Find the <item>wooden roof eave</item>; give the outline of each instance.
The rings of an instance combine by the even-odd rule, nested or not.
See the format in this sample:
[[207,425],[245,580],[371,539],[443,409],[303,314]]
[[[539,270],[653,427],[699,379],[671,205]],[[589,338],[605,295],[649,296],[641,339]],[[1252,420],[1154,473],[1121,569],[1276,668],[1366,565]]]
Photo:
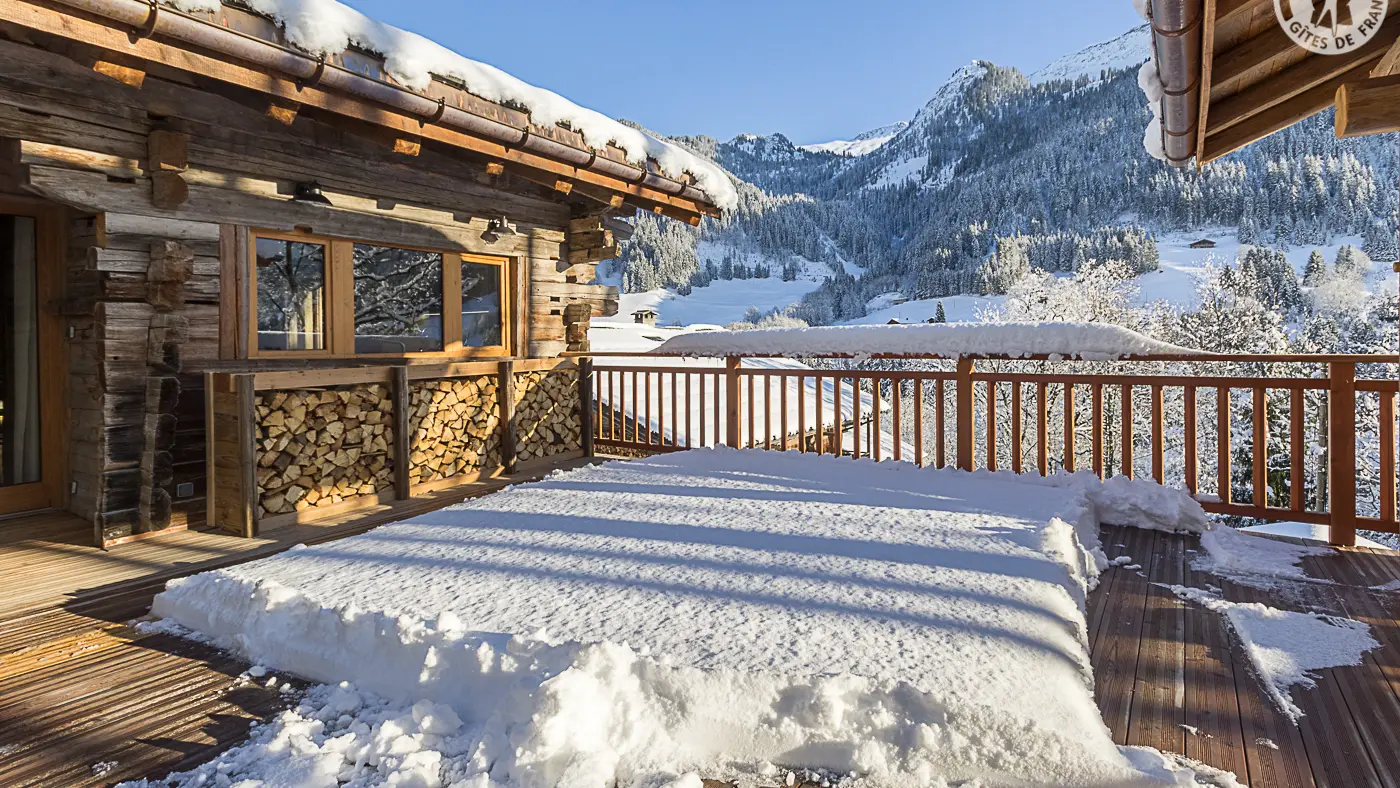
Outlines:
[[1400,129],[1400,90],[1385,80],[1400,60],[1400,3],[1391,3],[1389,14],[1376,36],[1361,48],[1341,55],[1318,55],[1296,45],[1277,22],[1272,0],[1206,0],[1200,117],[1196,158],[1199,167],[1335,105],[1338,109],[1336,132],[1340,138]]
[[[220,36],[236,36],[235,47],[267,47],[285,62],[305,61],[308,75],[280,72],[155,32],[139,35],[123,23],[67,7],[71,2],[101,4],[114,0],[0,0],[0,18],[25,28],[119,54],[124,58],[163,66],[268,96],[270,102],[310,107],[337,116],[382,127],[393,133],[430,140],[548,179],[561,179],[583,186],[593,194],[606,194],[639,208],[693,223],[721,213],[712,203],[689,195],[702,195],[687,176],[685,184],[658,175],[651,163],[644,171],[625,163],[625,156],[612,146],[602,152],[581,149],[582,137],[563,126],[545,130],[530,123],[524,113],[495,104],[435,79],[428,91],[418,92],[362,72],[364,55],[347,54],[347,65],[319,61],[304,53],[238,28],[256,26],[247,20],[260,18],[239,9],[224,6],[224,19],[239,19],[244,24],[226,26],[161,7],[159,19],[199,25]],[[437,122],[430,113],[415,114],[336,89],[345,84],[361,84],[376,95],[412,95],[429,107],[451,106],[452,110],[514,129],[528,144],[514,145]],[[543,155],[526,147],[559,152],[561,159]],[[617,176],[630,173],[632,180]]]

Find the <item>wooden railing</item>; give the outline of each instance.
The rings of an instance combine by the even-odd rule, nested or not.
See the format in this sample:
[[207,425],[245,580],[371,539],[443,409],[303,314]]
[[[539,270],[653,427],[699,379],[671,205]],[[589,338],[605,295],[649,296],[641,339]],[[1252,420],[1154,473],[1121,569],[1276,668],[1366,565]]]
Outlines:
[[[595,445],[603,453],[647,454],[718,445],[784,450],[1022,473],[1091,470],[1099,476],[1147,477],[1189,489],[1209,512],[1240,517],[1329,525],[1334,544],[1354,545],[1356,529],[1400,533],[1396,502],[1396,358],[1372,356],[1157,356],[1093,365],[1093,371],[1061,370],[1092,365],[1046,360],[900,358],[903,369],[822,369],[766,359],[682,359],[648,355],[646,362],[612,355],[590,366]],[[1358,367],[1384,370],[1385,377],[1357,378]],[[1238,374],[1219,374],[1222,364]]]

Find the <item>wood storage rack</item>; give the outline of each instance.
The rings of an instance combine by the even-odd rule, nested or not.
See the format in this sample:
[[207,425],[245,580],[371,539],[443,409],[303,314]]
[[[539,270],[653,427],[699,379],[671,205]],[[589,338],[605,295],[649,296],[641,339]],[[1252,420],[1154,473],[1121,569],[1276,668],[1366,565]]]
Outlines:
[[579,385],[591,364],[567,359],[507,359],[502,361],[351,367],[284,371],[205,373],[209,525],[248,538],[270,529],[333,517],[519,471],[530,471],[586,456],[592,452],[589,387]]

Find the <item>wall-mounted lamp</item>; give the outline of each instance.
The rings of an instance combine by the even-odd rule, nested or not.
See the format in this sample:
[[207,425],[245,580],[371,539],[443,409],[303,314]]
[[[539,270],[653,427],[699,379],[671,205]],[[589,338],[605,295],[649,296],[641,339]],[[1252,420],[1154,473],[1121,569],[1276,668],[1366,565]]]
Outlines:
[[503,236],[516,236],[520,234],[515,225],[509,221],[507,217],[503,216],[489,220],[487,230],[481,235],[482,239],[489,243],[495,243]]
[[334,204],[323,194],[321,188],[316,181],[310,182],[300,182],[296,184],[292,200],[295,201],[330,206]]

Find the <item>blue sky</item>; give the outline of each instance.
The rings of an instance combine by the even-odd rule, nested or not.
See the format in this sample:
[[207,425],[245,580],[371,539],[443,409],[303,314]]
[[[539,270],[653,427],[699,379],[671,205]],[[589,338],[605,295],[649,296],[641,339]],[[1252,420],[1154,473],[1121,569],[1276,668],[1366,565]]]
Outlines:
[[800,144],[845,138],[871,128],[911,117],[955,69],[976,58],[1033,71],[1059,56],[1115,36],[1140,23],[1130,0],[1002,0],[998,2],[945,0],[867,0],[857,3],[816,0],[707,0],[703,2],[615,0],[605,3],[552,0],[465,2],[461,0],[343,0],[369,16],[431,37],[474,59],[484,61],[609,115],[631,119],[664,134],[706,134],[725,140],[744,132],[783,132]]

